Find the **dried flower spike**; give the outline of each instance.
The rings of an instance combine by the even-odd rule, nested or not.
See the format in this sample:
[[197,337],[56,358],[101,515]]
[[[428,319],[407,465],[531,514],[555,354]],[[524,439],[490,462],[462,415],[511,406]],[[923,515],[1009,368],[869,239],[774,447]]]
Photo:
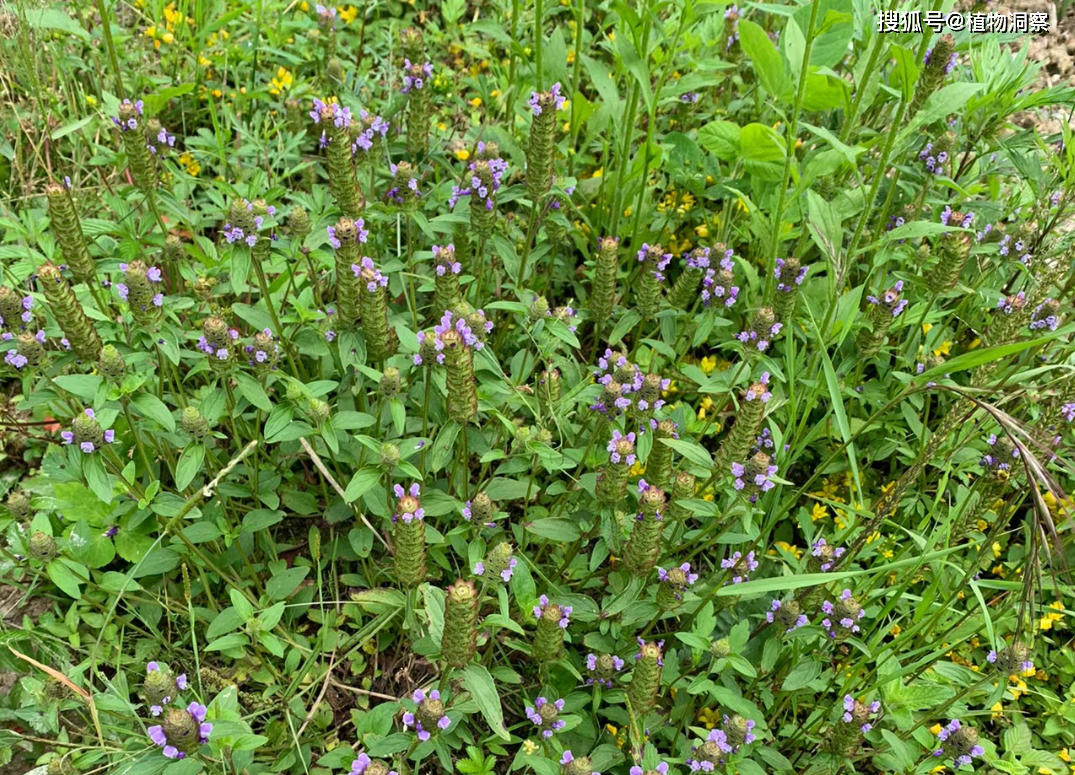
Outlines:
[[92,282],[96,276],[96,265],[90,254],[87,242],[68,186],[51,182],[45,189],[52,234],[56,237],[63,259],[77,279],[86,282]]
[[458,579],[447,591],[445,600],[444,625],[441,642],[441,654],[446,664],[452,667],[462,667],[472,659],[476,650],[478,617],[478,594],[473,582]]
[[38,268],[38,277],[41,283],[41,288],[51,311],[78,358],[84,362],[91,363],[96,362],[102,347],[102,342],[90,320],[58,267],[51,263],[47,263]]

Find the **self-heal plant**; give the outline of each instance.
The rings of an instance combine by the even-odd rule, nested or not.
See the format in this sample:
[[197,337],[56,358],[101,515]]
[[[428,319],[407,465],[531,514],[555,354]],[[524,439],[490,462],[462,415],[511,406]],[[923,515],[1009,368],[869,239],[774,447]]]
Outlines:
[[71,424],[71,430],[60,432],[64,444],[77,446],[83,453],[89,454],[99,450],[103,444],[112,444],[115,440],[115,431],[111,429],[102,429],[96,418],[94,410],[90,408],[86,408],[83,413],[75,416]]
[[537,629],[531,646],[531,655],[534,660],[540,663],[551,661],[559,657],[563,647],[564,634],[569,625],[572,607],[551,603],[546,595],[542,595],[539,599],[538,604],[533,607],[533,614],[537,622]]
[[161,724],[148,727],[147,732],[151,740],[161,748],[164,756],[171,759],[182,759],[196,752],[201,745],[207,744],[214,725],[206,721],[207,707],[195,701],[190,703],[186,708],[171,708],[166,711]]
[[435,731],[446,731],[451,725],[451,719],[447,716],[445,703],[441,698],[441,693],[437,690],[432,690],[427,693],[423,690],[419,689],[413,692],[411,699],[416,706],[415,710],[404,713],[402,718],[405,731],[413,729],[420,741],[428,741]]
[[597,684],[606,688],[612,688],[612,678],[625,667],[626,663],[620,656],[606,654],[596,655],[591,653],[586,656],[585,663],[588,674],[586,681],[588,685]]
[[950,761],[954,761],[957,767],[969,766],[975,758],[982,757],[985,753],[984,748],[979,744],[978,729],[964,726],[959,719],[952,719],[945,725],[938,725],[935,734],[940,745],[933,753],[934,757]]
[[532,706],[528,704],[525,708],[526,717],[539,729],[541,736],[547,739],[551,737],[566,726],[566,721],[559,718],[559,713],[564,709],[565,701],[560,699],[551,702],[544,697],[538,696]]
[[417,483],[412,483],[408,490],[398,484],[394,485],[393,490],[397,500],[392,520],[394,527],[395,553],[395,570],[400,583],[406,587],[413,587],[424,581],[426,574],[426,527],[424,519],[425,514],[420,502],[421,486]]

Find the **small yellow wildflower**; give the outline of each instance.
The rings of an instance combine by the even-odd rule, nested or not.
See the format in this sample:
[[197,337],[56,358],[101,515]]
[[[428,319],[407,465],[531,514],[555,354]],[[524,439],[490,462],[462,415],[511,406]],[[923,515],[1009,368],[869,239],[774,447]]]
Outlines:
[[971,341],[968,345],[967,349],[969,350],[974,349],[980,346],[981,342],[980,338],[976,338]]
[[223,97],[223,93],[221,89],[218,88],[211,91],[211,95],[219,99]]
[[1015,678],[1014,686],[1009,686],[1009,690],[1012,696],[1013,700],[1017,700],[1022,696],[1027,693],[1028,689],[1027,684],[1020,678]]
[[902,628],[898,624],[894,624],[889,631],[893,637],[897,637],[902,632]]
[[93,107],[97,105],[97,99],[92,95],[86,95],[85,101],[88,106]]
[[525,740],[522,745],[523,751],[528,755],[533,755],[539,751],[540,747],[537,743],[531,740]]
[[668,388],[662,391],[662,396],[666,398],[671,394],[678,392],[678,388],[676,384],[675,380],[670,380]]
[[885,559],[891,559],[894,557],[894,553],[892,549],[884,549],[881,553]]
[[292,73],[282,66],[278,68],[276,76],[271,80],[269,92],[274,96],[278,96],[292,85],[293,81],[293,77]]
[[499,89],[494,89],[490,94],[490,96],[495,98],[500,96],[501,93]]
[[344,23],[349,24],[353,22],[357,17],[358,9],[352,5],[346,6],[339,6],[337,10],[340,18]]
[[633,211],[633,206],[628,206],[624,211],[624,217],[629,217],[632,215]]
[[701,400],[697,413],[697,419],[701,421],[706,419],[707,413],[715,407],[713,400],[707,396]]
[[601,167],[594,171],[591,176],[593,178],[599,178],[603,176],[603,167]]
[[645,466],[640,461],[636,459],[635,463],[631,467],[629,472],[631,476],[640,476],[645,473]]
[[803,552],[799,548],[784,541],[776,541],[775,546],[793,555],[797,559],[801,558]]
[[184,168],[187,173],[192,176],[197,176],[201,170],[200,165],[190,152],[185,152],[179,156],[179,162]]
[[1057,612],[1047,612],[1039,621],[1039,630],[1051,630],[1054,624],[1063,621],[1063,613],[1064,607],[1062,602],[1057,601],[1049,606]]
[[703,223],[695,227],[694,231],[698,237],[705,238],[709,236],[709,229],[707,224]]
[[569,50],[567,53],[567,64],[573,64],[575,60],[575,54],[574,50]]
[[446,123],[442,122],[438,122],[437,125],[438,130],[443,132],[447,130],[447,127]]
[[703,357],[701,361],[701,369],[704,374],[710,374],[716,369],[717,359],[715,355],[711,356]]
[[946,340],[941,343],[938,347],[933,350],[934,356],[945,356],[950,354],[950,349],[952,345],[951,341]]
[[932,329],[934,324],[926,322],[922,324],[922,334],[928,334]]
[[828,518],[828,509],[823,503],[815,503],[812,509],[811,516],[812,522],[820,521]]
[[700,724],[711,730],[720,724],[723,718],[722,714],[719,710],[711,708],[701,708],[697,714],[697,719]]
[[465,148],[461,148],[457,150],[456,149],[455,154],[456,158],[462,161],[467,161],[470,157],[470,152]]
[[930,770],[930,773],[943,773],[947,769],[945,765],[942,764],[935,767]]
[[484,103],[480,97],[475,97],[469,101],[470,105],[476,108],[481,106]]
[[309,11],[309,6],[307,0],[302,0],[297,7],[299,11],[304,12],[304,13]]
[[940,733],[942,727],[940,723],[935,724],[929,728],[930,733],[936,736]]
[[866,537],[866,544],[871,544],[881,538],[881,535],[879,531],[875,531]]
[[199,55],[198,64],[203,67],[212,67],[212,62],[204,56]]
[[990,709],[992,712],[992,718],[997,719],[1003,718],[1003,704],[999,701],[992,705]]

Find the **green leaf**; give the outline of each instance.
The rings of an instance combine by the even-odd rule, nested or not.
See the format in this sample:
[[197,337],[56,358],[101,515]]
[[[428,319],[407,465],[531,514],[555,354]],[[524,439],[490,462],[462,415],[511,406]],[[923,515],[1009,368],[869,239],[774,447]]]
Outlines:
[[713,461],[709,452],[697,443],[680,439],[661,439],[660,441],[685,457],[693,463],[706,468],[713,468]]
[[344,496],[346,501],[350,503],[356,501],[372,488],[378,484],[381,474],[379,470],[371,467],[366,467],[355,473],[345,490]]
[[273,405],[264,388],[256,379],[242,372],[235,372],[234,377],[239,391],[245,399],[257,408],[267,412],[272,411]]
[[240,590],[233,588],[229,590],[229,596],[233,606],[241,619],[245,622],[249,622],[253,620],[254,616],[254,609],[252,604]]
[[782,684],[782,691],[796,691],[807,686],[821,674],[820,665],[811,655],[807,655],[798,662],[787,675]]
[[[62,591],[70,597],[79,600],[82,594],[81,587],[82,580],[73,572],[64,559],[59,558],[47,563],[46,572],[51,581]],[[83,575],[88,577],[88,572],[81,566],[75,565],[83,570]]]
[[25,10],[26,21],[29,27],[37,29],[46,29],[66,32],[84,40],[90,40],[90,34],[73,19],[61,10],[49,8],[43,9]]
[[949,374],[974,368],[983,364],[1003,359],[1010,355],[1041,345],[1060,336],[1066,336],[1075,330],[1075,326],[1067,325],[1048,335],[1031,340],[973,350],[954,357],[920,375],[920,379],[924,382],[933,377]]
[[63,375],[53,378],[52,382],[64,390],[86,401],[93,401],[102,382],[102,377],[87,375]]
[[113,498],[112,491],[112,480],[110,475],[105,471],[103,463],[99,453],[82,456],[82,473],[91,491],[104,503],[111,503]]
[[209,643],[205,648],[206,651],[222,651],[245,647],[248,643],[246,636],[238,633],[232,633]]
[[294,410],[292,406],[280,404],[274,407],[266,420],[263,432],[264,437],[267,442],[272,442],[274,436],[280,433],[291,424],[294,416]]
[[141,415],[149,418],[162,427],[173,433],[176,429],[175,420],[170,410],[161,400],[151,393],[140,393],[133,398],[131,402],[138,410]]
[[486,668],[480,665],[471,665],[464,669],[462,682],[464,686],[470,693],[486,721],[494,733],[504,740],[510,740],[511,736],[504,726],[502,705],[492,677]]
[[177,490],[183,490],[187,488],[197,474],[201,471],[205,455],[205,447],[201,444],[189,444],[184,448],[176,467],[175,482]]
[[738,159],[740,152],[740,126],[730,121],[717,120],[707,123],[698,130],[698,141],[700,145],[721,160],[730,162]]
[[266,592],[272,600],[282,600],[291,595],[299,586],[309,573],[310,567],[299,566],[288,569],[274,575],[265,585]]
[[541,537],[557,542],[567,543],[575,541],[581,537],[581,532],[575,521],[562,518],[537,519],[527,526],[527,530]]
[[765,90],[773,97],[787,102],[791,95],[791,83],[782,58],[763,28],[750,20],[741,19],[738,23],[738,28],[741,47],[753,62],[753,68]]

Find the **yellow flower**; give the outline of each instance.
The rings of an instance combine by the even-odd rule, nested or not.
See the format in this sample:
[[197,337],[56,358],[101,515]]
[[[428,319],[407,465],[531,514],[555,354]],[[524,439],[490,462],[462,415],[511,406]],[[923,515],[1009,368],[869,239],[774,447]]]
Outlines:
[[353,22],[357,17],[358,9],[352,5],[338,7],[339,16],[343,21],[344,23],[349,24]]
[[199,54],[198,64],[203,67],[211,67],[212,63],[209,59]]
[[940,344],[937,348],[933,350],[935,356],[949,355],[952,342],[946,340]]
[[442,131],[442,132],[447,130],[447,126],[446,123],[442,122],[438,122],[437,126],[438,130]]
[[1017,677],[1014,682],[1014,686],[1009,686],[1009,690],[1012,696],[1013,700],[1017,700],[1022,696],[1027,693],[1028,689],[1027,684],[1021,679]]
[[591,176],[593,178],[599,178],[603,176],[603,167],[601,167],[594,171]]
[[704,374],[709,374],[716,369],[717,361],[716,356],[708,356],[701,359],[701,369]]
[[941,773],[946,770],[946,766],[942,764],[935,767],[930,770],[931,773]]
[[484,103],[480,97],[475,97],[469,101],[469,104],[476,108],[481,106]]
[[704,223],[695,227],[694,231],[698,237],[705,238],[709,236],[709,227]]
[[304,13],[309,11],[309,6],[307,0],[302,0],[297,7],[299,11],[304,12]]
[[812,509],[811,516],[812,521],[818,521],[826,519],[829,516],[827,508],[823,503],[815,503]]
[[880,539],[881,535],[879,531],[875,531],[866,537],[866,544],[870,544]]
[[991,547],[995,557],[999,557],[1002,553],[1002,548],[1000,542],[994,542]]
[[980,338],[976,338],[968,344],[968,350],[977,348],[981,343]]
[[666,398],[671,394],[678,392],[678,389],[675,380],[670,380],[668,388],[662,391],[662,396]]
[[540,749],[539,745],[535,742],[531,740],[524,741],[522,746],[524,751],[527,755],[532,755],[536,753]]
[[1071,763],[1073,760],[1069,753],[1069,748],[1063,748],[1061,752],[1057,755],[1061,760],[1067,763]]
[[190,152],[184,152],[179,158],[179,162],[184,168],[187,173],[192,176],[197,176],[201,169],[200,165]]
[[701,708],[697,714],[697,719],[700,724],[711,730],[720,724],[723,718],[722,714],[719,710],[711,708]]
[[271,81],[269,93],[274,96],[279,96],[281,92],[290,88],[293,82],[293,75],[285,67],[278,67],[277,75]]
[[902,631],[902,628],[898,624],[894,624],[890,629],[890,633],[893,637],[897,637]]
[[627,735],[626,731],[622,731],[612,724],[606,724],[605,730],[613,737],[617,747],[622,749],[627,741]]
[[940,723],[934,725],[929,728],[930,733],[935,736],[939,735],[942,727]]
[[629,473],[632,476],[639,476],[645,473],[645,467],[640,461],[636,459],[635,463],[631,467]]
[[457,150],[456,149],[455,154],[456,158],[462,161],[466,161],[470,156],[470,151],[464,148],[461,148]]
[[494,89],[490,94],[490,96],[495,98],[500,96],[501,93],[499,89]]
[[881,553],[885,559],[891,559],[895,556],[893,550],[889,549],[884,549]]
[[569,50],[567,54],[567,64],[573,64],[575,60],[575,54],[574,50]]
[[922,324],[922,334],[928,334],[932,330],[933,324],[927,322]]
[[219,99],[223,97],[223,92],[219,88],[217,89],[213,89],[211,92],[212,96],[213,96]]
[[802,550],[784,541],[776,541],[775,546],[791,554],[797,559],[801,558],[802,554]]
[[714,403],[712,399],[707,396],[701,400],[697,413],[697,419],[702,420],[706,419],[707,413],[714,408]]
[[633,211],[633,206],[628,206],[624,211],[624,217],[629,217],[632,215]]
[[1048,607],[1057,612],[1047,612],[1039,621],[1039,630],[1051,630],[1054,624],[1062,621],[1064,617],[1063,613],[1064,607],[1062,602],[1056,601]]
[[92,95],[86,95],[85,101],[88,106],[93,107],[97,105],[97,99]]

